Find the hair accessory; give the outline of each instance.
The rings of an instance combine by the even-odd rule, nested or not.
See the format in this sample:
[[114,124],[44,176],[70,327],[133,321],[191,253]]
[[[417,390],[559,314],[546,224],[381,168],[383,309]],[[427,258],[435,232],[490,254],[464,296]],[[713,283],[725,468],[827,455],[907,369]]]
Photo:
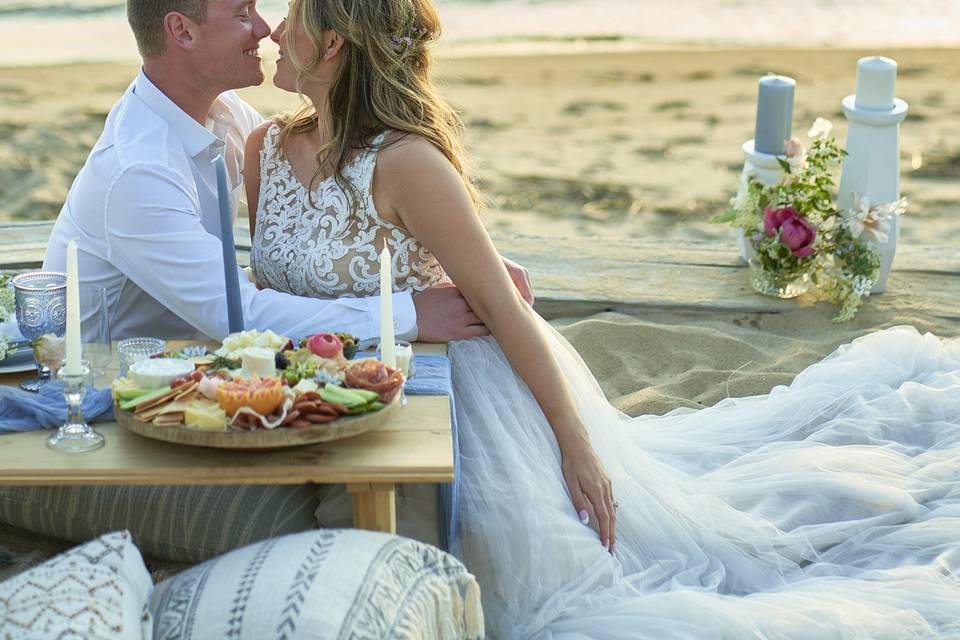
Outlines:
[[394,35],[390,37],[390,45],[397,55],[402,57],[415,46],[415,44],[427,35],[427,30],[423,28],[412,25],[403,35]]

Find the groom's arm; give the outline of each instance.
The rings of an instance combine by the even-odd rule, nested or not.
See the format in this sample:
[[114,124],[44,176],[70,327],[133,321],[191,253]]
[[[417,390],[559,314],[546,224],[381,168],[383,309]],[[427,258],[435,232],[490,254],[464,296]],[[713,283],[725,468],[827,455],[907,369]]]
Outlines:
[[[221,242],[204,229],[193,197],[177,172],[160,164],[134,166],[118,177],[109,192],[105,218],[108,259],[131,280],[166,307],[208,336],[222,339],[228,332],[227,311]],[[321,331],[347,331],[367,340],[379,335],[379,297],[324,300],[295,296],[271,290],[259,290],[241,274],[240,287],[246,329],[267,329],[297,337]],[[394,294],[395,328],[399,336],[416,336],[416,311],[410,293]]]

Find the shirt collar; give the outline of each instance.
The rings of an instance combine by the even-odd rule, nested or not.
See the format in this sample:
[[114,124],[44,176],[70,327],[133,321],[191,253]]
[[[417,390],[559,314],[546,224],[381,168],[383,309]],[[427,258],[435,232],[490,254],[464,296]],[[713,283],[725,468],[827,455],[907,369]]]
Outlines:
[[188,155],[194,157],[208,149],[212,157],[223,152],[226,132],[233,122],[229,109],[219,98],[215,101],[208,118],[208,123],[213,122],[217,132],[224,137],[219,137],[192,118],[157,88],[141,69],[134,84],[134,92],[147,106],[161,117],[173,130],[181,140]]

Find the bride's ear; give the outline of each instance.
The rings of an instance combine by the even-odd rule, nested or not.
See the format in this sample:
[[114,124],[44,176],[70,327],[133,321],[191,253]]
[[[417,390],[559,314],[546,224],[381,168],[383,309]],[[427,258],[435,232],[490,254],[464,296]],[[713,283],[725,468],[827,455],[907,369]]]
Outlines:
[[165,16],[163,24],[167,42],[185,49],[193,48],[195,23],[187,17],[178,12],[170,12]]
[[325,51],[322,57],[324,61],[330,61],[337,57],[342,49],[344,42],[343,36],[335,31],[331,30],[328,30],[323,33],[323,42],[325,47]]

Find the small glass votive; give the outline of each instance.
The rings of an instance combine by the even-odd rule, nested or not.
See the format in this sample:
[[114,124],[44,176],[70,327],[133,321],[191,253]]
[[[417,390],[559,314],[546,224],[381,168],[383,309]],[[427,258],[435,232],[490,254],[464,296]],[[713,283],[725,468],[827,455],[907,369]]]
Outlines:
[[119,376],[125,377],[132,363],[145,359],[165,351],[166,345],[165,340],[158,338],[141,337],[137,338],[130,338],[122,340],[117,343],[117,348],[119,360]]
[[397,366],[403,374],[405,379],[410,379],[415,374],[414,357],[412,346],[408,341],[395,341],[395,350]]

